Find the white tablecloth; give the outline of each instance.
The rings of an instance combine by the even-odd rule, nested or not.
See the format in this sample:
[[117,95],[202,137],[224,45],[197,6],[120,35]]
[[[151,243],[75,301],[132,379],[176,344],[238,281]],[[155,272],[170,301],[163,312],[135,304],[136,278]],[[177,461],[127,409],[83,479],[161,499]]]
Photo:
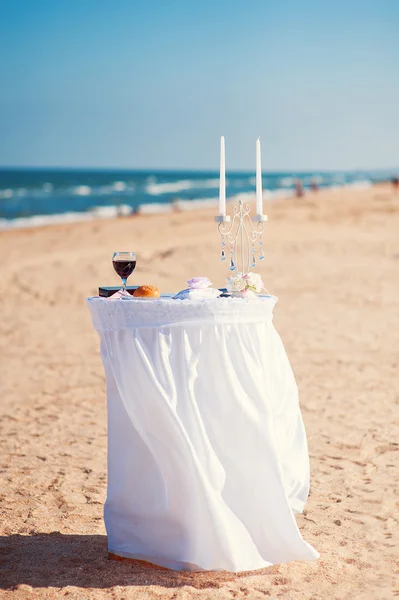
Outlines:
[[101,338],[101,354],[106,374],[108,405],[108,489],[105,512],[109,551],[120,556],[140,559],[173,569],[243,571],[298,559],[315,559],[319,554],[301,537],[293,512],[302,510],[309,492],[309,463],[306,438],[298,402],[297,386],[281,340],[271,321],[276,298],[266,297],[258,300],[224,298],[206,301],[176,300],[110,300],[92,297],[88,302],[94,325]]

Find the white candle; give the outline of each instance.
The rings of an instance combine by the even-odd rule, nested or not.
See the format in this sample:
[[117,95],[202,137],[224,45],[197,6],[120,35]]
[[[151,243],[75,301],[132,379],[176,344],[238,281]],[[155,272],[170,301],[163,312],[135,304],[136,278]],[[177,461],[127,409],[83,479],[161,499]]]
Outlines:
[[224,136],[221,136],[220,155],[220,174],[219,197],[219,215],[226,215],[226,195],[225,172],[225,141]]
[[258,138],[256,142],[256,215],[263,215],[263,207],[262,186],[262,174],[261,159],[261,155],[260,138]]

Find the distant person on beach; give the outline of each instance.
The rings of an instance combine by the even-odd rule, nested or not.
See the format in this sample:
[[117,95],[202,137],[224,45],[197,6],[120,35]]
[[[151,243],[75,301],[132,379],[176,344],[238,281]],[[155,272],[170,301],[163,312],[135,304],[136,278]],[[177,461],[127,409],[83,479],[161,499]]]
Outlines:
[[303,185],[301,180],[299,179],[297,179],[295,183],[295,189],[296,197],[302,197],[304,194]]
[[310,185],[311,189],[313,192],[317,192],[319,189],[319,187],[316,179],[313,178],[311,181]]
[[391,179],[393,190],[396,194],[397,193],[399,192],[399,178],[398,176],[396,176]]
[[178,198],[173,198],[171,202],[173,212],[181,212],[181,208],[179,205],[179,198],[177,197]]

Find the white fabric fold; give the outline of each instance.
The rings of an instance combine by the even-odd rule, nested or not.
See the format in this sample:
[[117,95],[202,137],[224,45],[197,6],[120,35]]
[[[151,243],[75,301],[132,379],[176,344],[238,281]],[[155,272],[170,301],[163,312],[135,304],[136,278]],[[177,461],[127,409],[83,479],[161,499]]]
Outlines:
[[295,380],[281,341],[272,323],[272,313],[276,298],[268,297],[253,302],[240,299],[218,299],[202,302],[163,300],[152,302],[125,302],[88,299],[93,322],[101,338],[101,352],[107,379],[108,415],[108,486],[105,517],[110,553],[142,559],[173,569],[244,571],[292,560],[317,558],[318,554],[301,536],[292,511],[303,509],[309,490],[309,464],[305,433],[301,417]]

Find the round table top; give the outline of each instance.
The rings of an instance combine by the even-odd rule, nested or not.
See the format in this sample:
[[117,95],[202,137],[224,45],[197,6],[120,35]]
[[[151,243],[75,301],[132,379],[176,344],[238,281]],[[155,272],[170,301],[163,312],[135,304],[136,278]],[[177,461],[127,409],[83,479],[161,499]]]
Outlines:
[[188,299],[182,300],[176,300],[172,298],[146,299],[135,298],[113,300],[109,298],[92,297],[87,300],[95,329],[99,331],[143,327],[160,327],[165,326],[212,323],[216,324],[227,323],[242,323],[263,322],[273,319],[273,309],[278,299],[271,295],[260,295],[252,298],[238,298],[226,297],[197,300]]

